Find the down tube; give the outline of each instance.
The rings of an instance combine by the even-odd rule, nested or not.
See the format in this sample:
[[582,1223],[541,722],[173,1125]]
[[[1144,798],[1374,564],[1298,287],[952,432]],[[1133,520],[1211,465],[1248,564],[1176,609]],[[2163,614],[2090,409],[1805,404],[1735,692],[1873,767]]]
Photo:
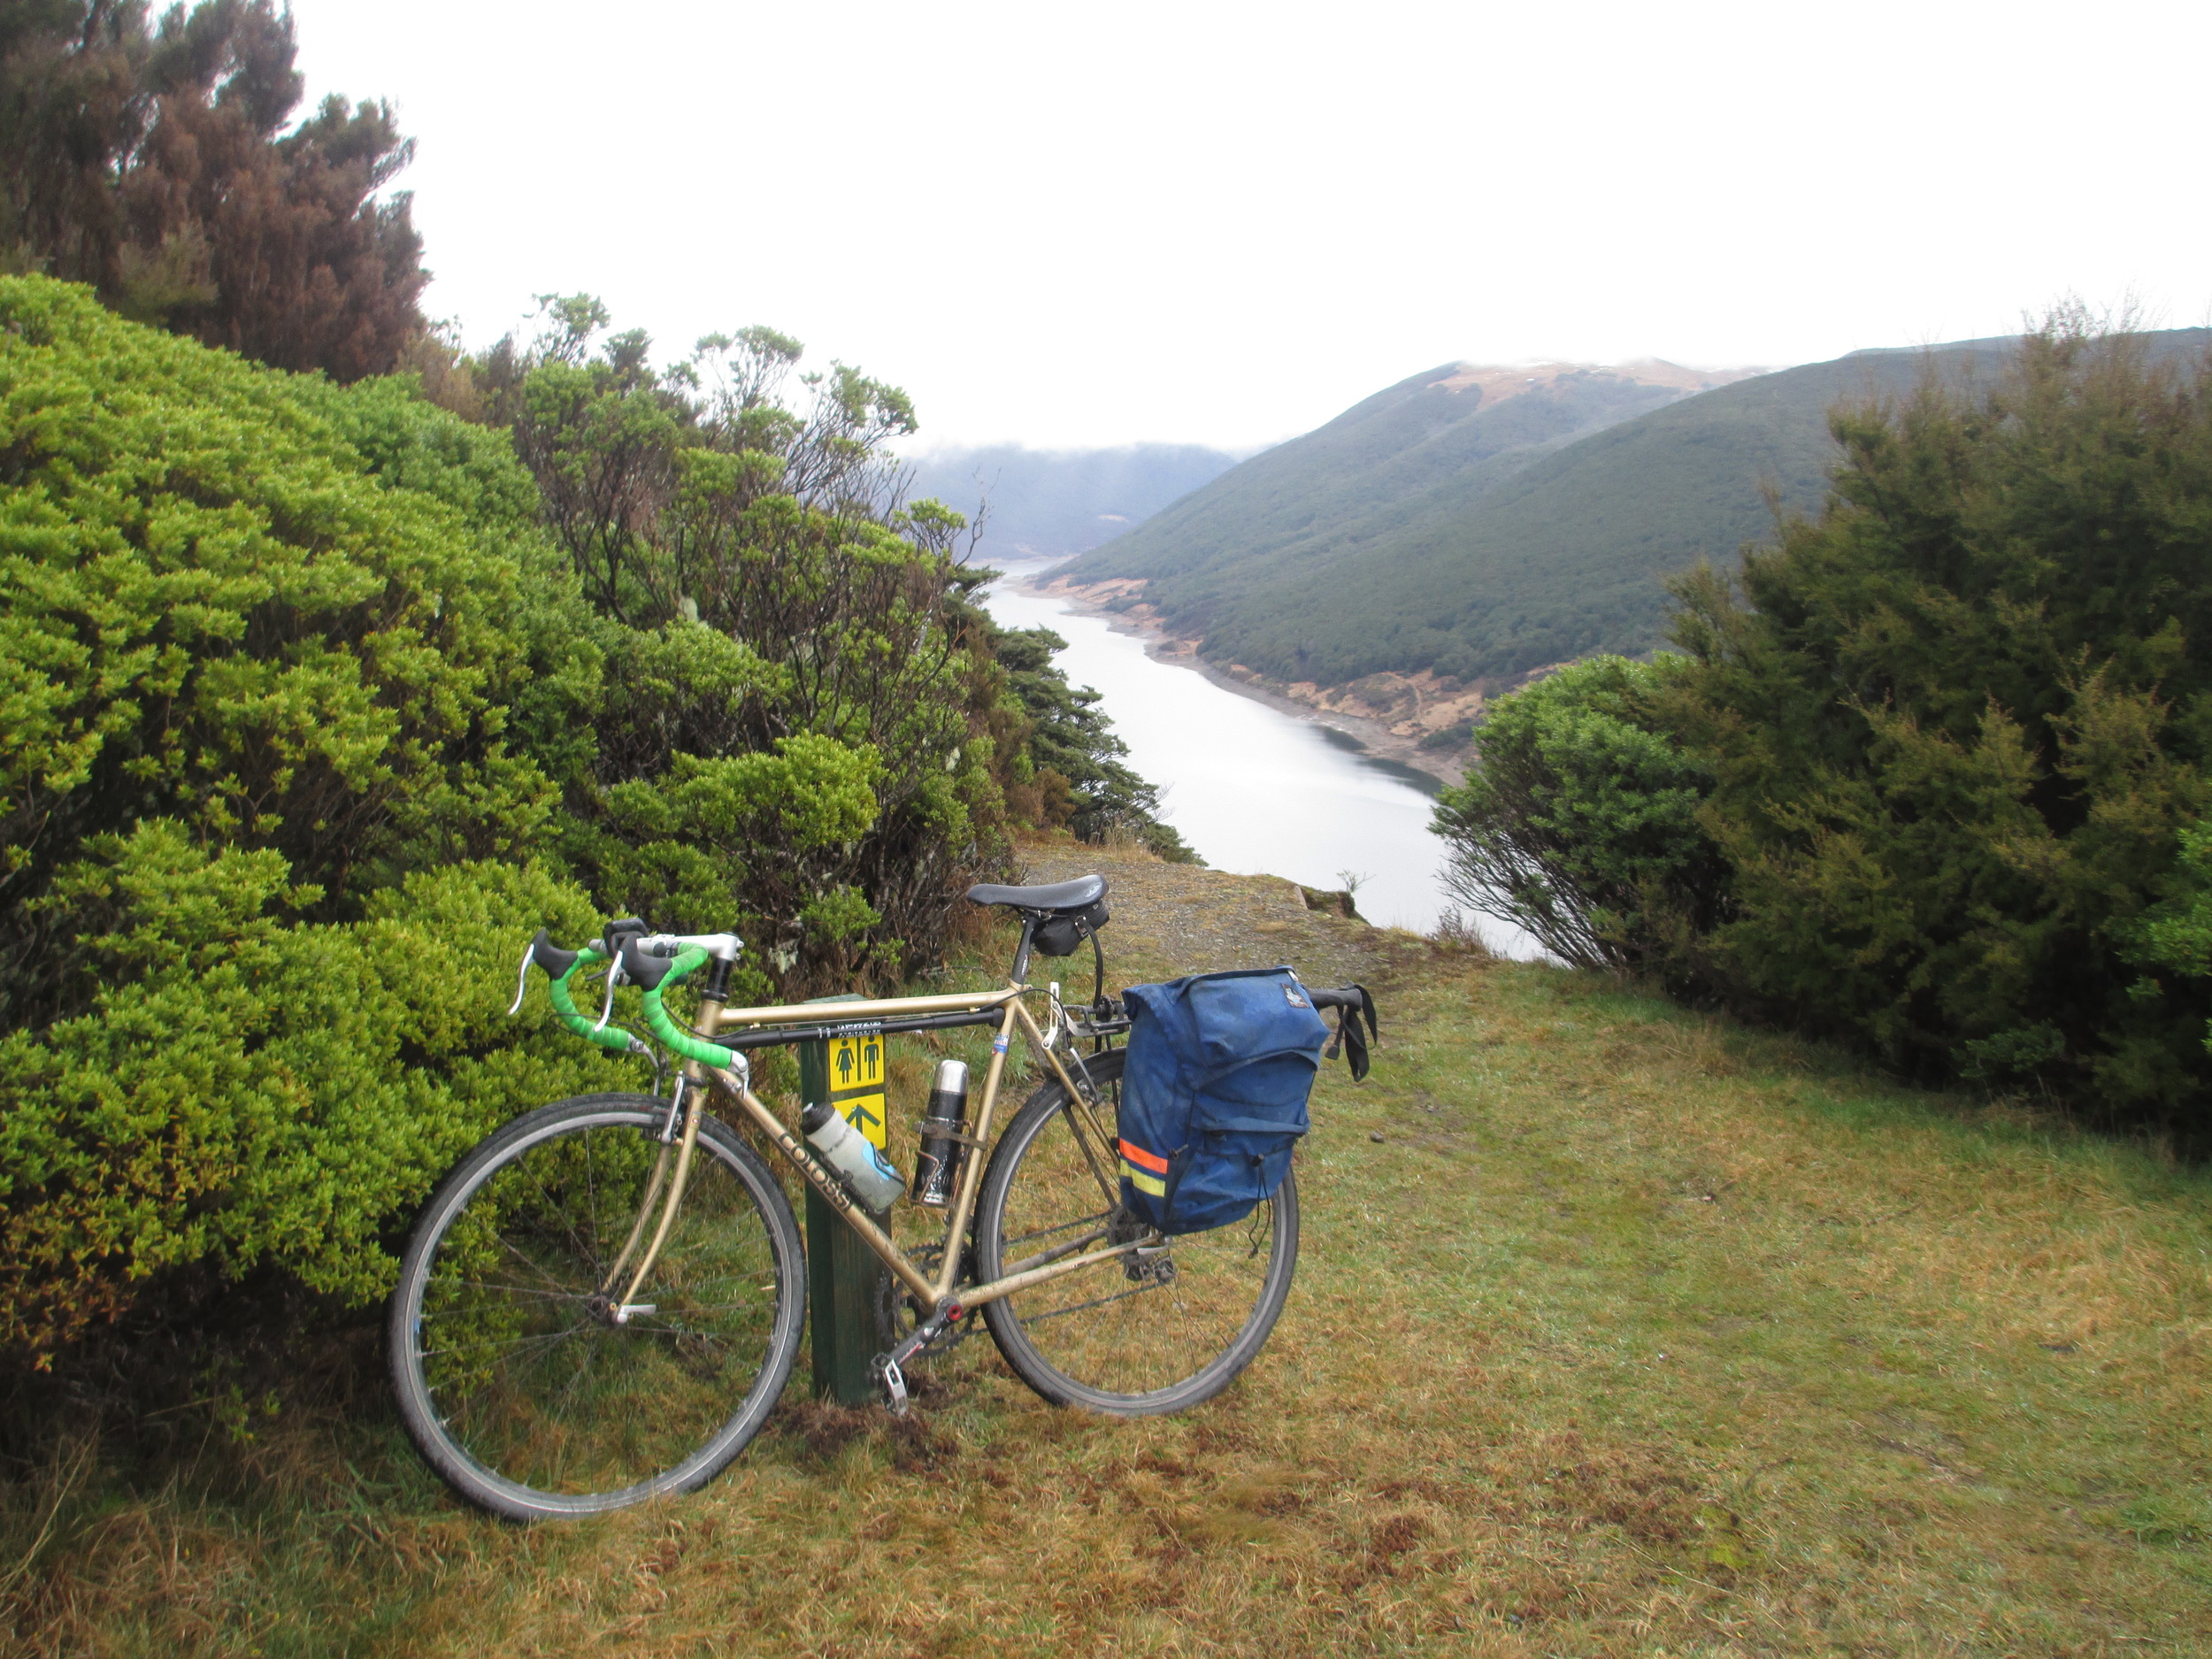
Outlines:
[[826,1173],[810,1152],[754,1094],[732,1073],[717,1069],[713,1075],[740,1102],[757,1125],[774,1142],[889,1270],[933,1311],[944,1299],[883,1230],[878,1226],[834,1178]]

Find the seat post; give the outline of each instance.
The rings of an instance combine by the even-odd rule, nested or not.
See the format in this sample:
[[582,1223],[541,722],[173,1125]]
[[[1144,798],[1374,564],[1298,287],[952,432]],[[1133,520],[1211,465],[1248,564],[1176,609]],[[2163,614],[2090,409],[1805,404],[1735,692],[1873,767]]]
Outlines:
[[1021,934],[1010,972],[1010,978],[1016,983],[1025,983],[1030,963],[1033,936],[1038,919],[1034,913],[1024,913]]

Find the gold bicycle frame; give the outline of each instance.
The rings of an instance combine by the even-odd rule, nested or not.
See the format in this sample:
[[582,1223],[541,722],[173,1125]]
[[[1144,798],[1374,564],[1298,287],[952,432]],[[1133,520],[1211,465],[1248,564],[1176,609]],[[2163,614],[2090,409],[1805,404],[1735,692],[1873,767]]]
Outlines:
[[664,1204],[650,1245],[633,1271],[618,1306],[632,1303],[657,1261],[685,1194],[701,1111],[695,1097],[710,1081],[737,1100],[752,1120],[921,1304],[924,1318],[953,1304],[971,1308],[1131,1254],[1154,1241],[1150,1236],[1096,1250],[1085,1248],[1107,1236],[1105,1226],[1025,1261],[996,1280],[953,1295],[963,1257],[955,1242],[964,1234],[979,1189],[1005,1062],[1016,1027],[1059,1081],[1071,1102],[1070,1125],[1110,1210],[1118,1193],[1113,1151],[1094,1114],[1094,1102],[1080,1089],[1021,1001],[1033,987],[1011,980],[1003,989],[977,993],[729,1010],[712,1001],[702,1003],[695,1025],[701,1032],[783,1025],[854,1025],[903,1018],[1002,1009],[992,1056],[972,1123],[972,1148],[949,1210],[941,1265],[933,1281],[776,1113],[753,1093],[744,1074],[690,1061],[684,1066],[684,1091],[695,1101],[686,1119],[664,1199],[662,1187],[672,1149],[664,1145],[627,1241],[602,1288],[610,1295],[644,1233],[656,1202]]

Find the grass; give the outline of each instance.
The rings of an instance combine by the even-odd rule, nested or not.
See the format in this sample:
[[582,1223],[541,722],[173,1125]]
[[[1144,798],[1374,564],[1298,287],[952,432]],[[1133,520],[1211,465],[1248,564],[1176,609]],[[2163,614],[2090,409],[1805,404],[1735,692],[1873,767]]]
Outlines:
[[1307,1227],[1297,1288],[1271,1347],[1228,1395],[1184,1417],[1118,1424],[1048,1408],[1010,1379],[981,1338],[940,1362],[910,1424],[789,1400],[763,1439],[702,1494],[585,1525],[520,1530],[457,1509],[412,1460],[380,1398],[367,1337],[352,1358],[359,1392],[265,1425],[249,1444],[211,1426],[202,1451],[132,1474],[60,1436],[55,1463],[13,1486],[0,1566],[19,1649],[30,1654],[910,1655],[1703,1654],[2075,1655],[2202,1652],[2212,1583],[2206,1361],[2212,1337],[2212,1179],[2022,1110],[1902,1090],[1821,1049],[1734,1029],[1591,977],[1437,952],[1382,998],[1386,1043],[1366,1085],[1325,1074],[1300,1171]]

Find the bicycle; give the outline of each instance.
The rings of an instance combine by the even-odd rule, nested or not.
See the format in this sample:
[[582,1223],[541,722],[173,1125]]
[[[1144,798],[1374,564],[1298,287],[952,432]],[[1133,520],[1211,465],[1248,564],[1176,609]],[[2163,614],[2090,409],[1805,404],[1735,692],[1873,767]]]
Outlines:
[[[904,1409],[906,1365],[970,1332],[979,1311],[1002,1356],[1027,1385],[1050,1402],[1124,1417],[1179,1411],[1219,1394],[1257,1355],[1281,1313],[1295,1272],[1300,1214],[1294,1175],[1237,1225],[1171,1239],[1135,1221],[1121,1203],[1121,1150],[1115,1131],[1128,1018],[1104,992],[1102,879],[969,889],[972,902],[1012,909],[1023,923],[1006,985],[990,991],[728,1009],[728,979],[742,946],[734,934],[660,935],[626,920],[573,953],[539,934],[524,955],[516,1010],[534,964],[545,972],[561,1023],[603,1048],[654,1055],[652,1047],[611,1020],[617,985],[639,987],[646,1028],[683,1065],[669,1094],[589,1094],[516,1118],[463,1157],[426,1202],[404,1253],[389,1315],[389,1356],[402,1419],[425,1459],[465,1499],[518,1520],[589,1514],[698,1487],[723,1470],[757,1432],[787,1380],[803,1338],[806,1278],[798,1222],[769,1164],[738,1130],[704,1109],[713,1089],[831,1205],[889,1271],[912,1326],[877,1356],[872,1371],[895,1410]],[[751,1087],[749,1051],[833,1038],[888,1036],[992,1025],[997,1027],[973,1120],[940,1126],[959,1162],[939,1243],[910,1253]],[[1053,988],[1043,1025],[1029,1011],[1027,974],[1041,936],[1056,956],[1089,937],[1098,972],[1092,1005],[1078,1013]],[[1043,1079],[994,1141],[1000,1085],[1017,1030],[1042,1064]],[[603,963],[606,1008],[595,1024],[576,1008],[572,986]],[[706,968],[693,1025],[680,1025],[664,1005],[666,993]]]

